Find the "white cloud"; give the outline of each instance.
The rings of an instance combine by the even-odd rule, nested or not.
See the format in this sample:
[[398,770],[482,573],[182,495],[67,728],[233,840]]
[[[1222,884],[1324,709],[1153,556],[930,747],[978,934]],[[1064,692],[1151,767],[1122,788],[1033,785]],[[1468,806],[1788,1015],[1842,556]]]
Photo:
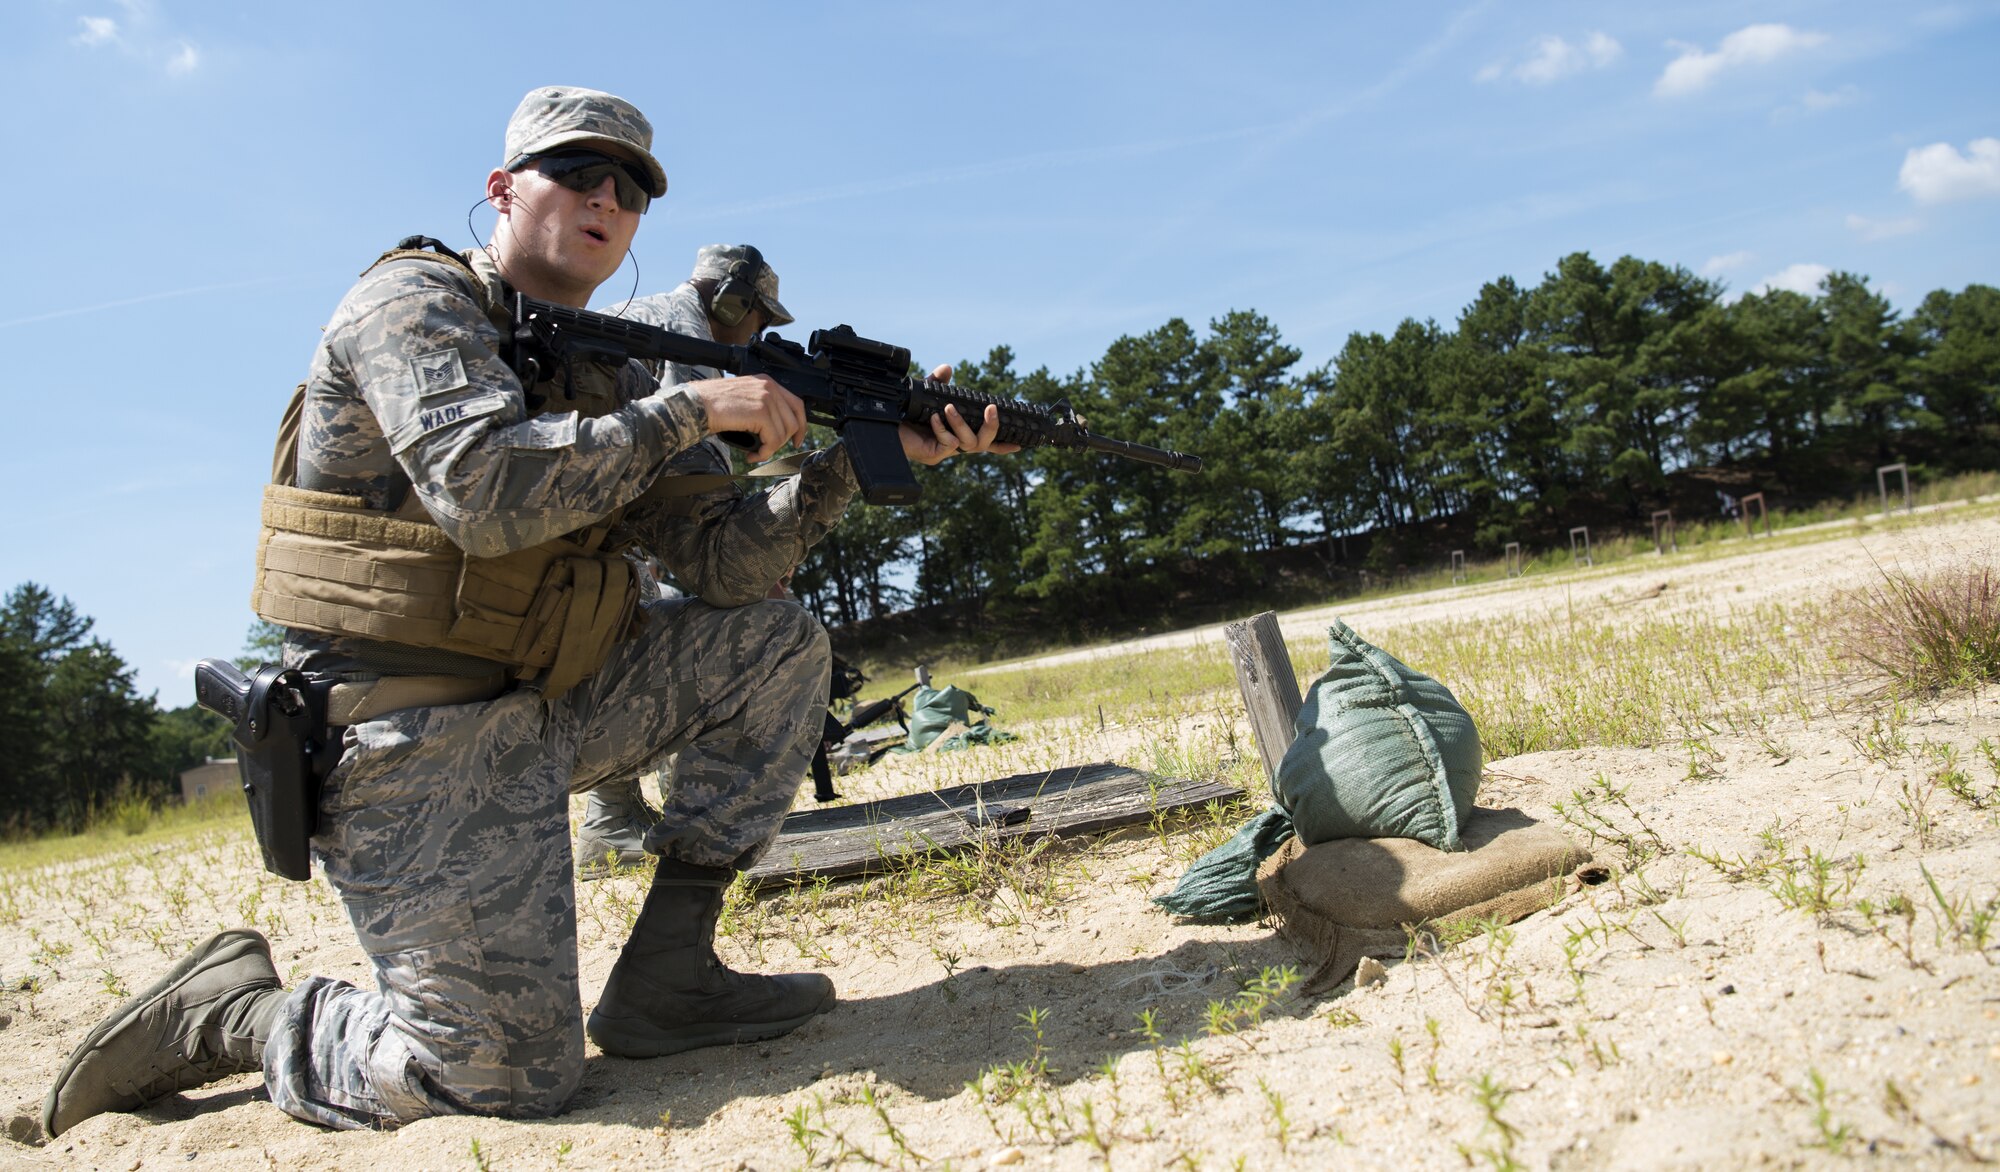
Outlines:
[[1530,85],[1546,85],[1585,70],[1606,68],[1622,55],[1623,49],[1619,42],[1601,31],[1594,31],[1574,45],[1561,36],[1545,35],[1536,39],[1521,59],[1511,63],[1505,60],[1487,65],[1475,75],[1475,80],[1484,83],[1498,80],[1505,76]]
[[78,44],[93,46],[116,41],[118,36],[118,26],[115,20],[109,17],[86,16],[78,18],[82,29],[75,39]]
[[1741,267],[1753,259],[1755,254],[1749,251],[1737,251],[1712,257],[1701,266],[1701,274],[1705,276],[1715,276]]
[[1710,52],[1697,45],[1677,44],[1682,54],[1669,64],[1654,85],[1654,94],[1664,97],[1675,97],[1697,92],[1705,88],[1724,71],[1768,63],[1791,53],[1823,43],[1827,39],[1824,34],[1797,30],[1786,24],[1755,24],[1726,35],[1715,51]]
[[1963,155],[1949,143],[1936,143],[1909,150],[1901,168],[1898,187],[1910,193],[1919,203],[1933,203],[2000,195],[2000,139],[1988,137],[1973,140]]
[[194,43],[164,26],[156,6],[149,0],[115,0],[123,14],[121,19],[105,16],[83,16],[79,18],[80,31],[73,39],[74,43],[90,48],[112,47],[122,56],[157,67],[173,78],[186,77],[198,71],[203,58]]
[[1864,241],[1871,242],[1908,234],[1921,229],[1921,221],[1915,217],[1905,217],[1882,220],[1876,220],[1856,214],[1849,214],[1846,218],[1846,226]]
[[1829,266],[1812,263],[1795,263],[1765,278],[1750,289],[1751,293],[1762,294],[1779,289],[1791,291],[1808,296],[1817,296],[1824,281],[1831,271]]

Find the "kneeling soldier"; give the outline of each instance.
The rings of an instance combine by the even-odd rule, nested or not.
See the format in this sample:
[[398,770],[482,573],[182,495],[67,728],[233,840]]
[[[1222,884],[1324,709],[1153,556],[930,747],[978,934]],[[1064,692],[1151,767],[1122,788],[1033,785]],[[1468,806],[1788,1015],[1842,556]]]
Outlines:
[[[649,499],[655,483],[715,460],[702,441],[719,432],[750,432],[761,460],[805,433],[803,405],[766,377],[720,378],[659,389],[639,364],[566,363],[521,377],[506,362],[513,291],[580,308],[621,263],[642,214],[667,188],[647,120],[626,101],[596,91],[552,86],[529,93],[508,125],[503,163],[485,182],[498,218],[491,246],[459,255],[414,237],[372,265],[335,312],[289,414],[266,497],[253,608],[286,629],[285,664],[333,686],[326,719],[341,751],[319,794],[313,851],[375,966],[376,991],[319,976],[282,990],[263,938],[248,930],[219,934],[91,1032],[59,1074],[42,1110],[47,1134],[223,1076],[261,1068],[273,1102],[296,1117],[334,1127],[388,1127],[445,1112],[538,1117],[562,1111],[581,1078],[584,1057],[568,815],[569,797],[678,753],[675,785],[645,844],[659,860],[643,909],[589,1020],[588,1036],[607,1052],[636,1058],[780,1035],[834,1006],[833,984],[821,974],[758,976],[734,973],[716,959],[712,940],[727,886],[766,849],[793,801],[817,735],[829,658],[824,630],[800,607],[763,596],[837,520],[857,486],[840,446],[806,456],[797,478],[754,497],[730,488]],[[997,416],[975,432],[957,417],[902,431],[904,451],[921,463],[991,447]],[[627,547],[655,552],[694,596],[637,606]]]

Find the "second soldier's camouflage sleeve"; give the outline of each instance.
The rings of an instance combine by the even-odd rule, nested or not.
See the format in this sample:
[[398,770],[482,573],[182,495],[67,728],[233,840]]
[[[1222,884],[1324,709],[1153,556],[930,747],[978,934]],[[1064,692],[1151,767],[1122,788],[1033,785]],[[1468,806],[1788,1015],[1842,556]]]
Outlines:
[[469,555],[489,557],[540,543],[588,525],[641,494],[671,457],[701,443],[708,430],[705,410],[695,398],[677,390],[647,395],[598,418],[585,418],[574,412],[526,417],[520,383],[498,355],[499,334],[466,289],[426,262],[383,265],[343,308],[353,311],[329,327],[327,346],[359,389],[390,448],[431,516]]
[[[626,514],[626,534],[660,558],[679,586],[715,606],[738,606],[761,599],[775,582],[795,568],[840,517],[859,488],[844,448],[838,446],[806,457],[799,475],[757,493],[733,485],[690,496],[651,495]],[[635,299],[609,311],[693,337],[713,339],[700,296],[692,284],[684,283],[667,293]],[[670,476],[727,474],[730,470],[727,449],[712,441],[674,457],[663,480]],[[659,373],[663,387],[719,376],[712,368],[665,364]]]
[[[837,445],[806,455],[799,474],[761,492],[746,493],[734,485],[695,495],[647,499],[626,515],[630,534],[661,560],[683,588],[715,606],[739,606],[764,597],[771,586],[803,560],[808,550],[834,526],[859,488],[844,447]],[[674,458],[667,475],[727,473],[729,469],[711,446],[701,445]]]
[[[605,310],[609,315],[658,327],[685,336],[713,342],[713,337],[699,293],[691,284],[685,282],[667,293],[635,298]],[[663,388],[697,381],[721,377],[721,372],[711,367],[689,365],[649,359],[645,364]]]

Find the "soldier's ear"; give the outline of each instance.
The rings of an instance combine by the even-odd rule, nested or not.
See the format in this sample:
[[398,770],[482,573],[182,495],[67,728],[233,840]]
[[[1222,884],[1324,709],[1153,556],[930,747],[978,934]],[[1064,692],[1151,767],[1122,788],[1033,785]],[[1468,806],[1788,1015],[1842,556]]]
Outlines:
[[513,177],[510,173],[497,169],[489,174],[486,189],[487,200],[499,211],[504,214],[511,209]]

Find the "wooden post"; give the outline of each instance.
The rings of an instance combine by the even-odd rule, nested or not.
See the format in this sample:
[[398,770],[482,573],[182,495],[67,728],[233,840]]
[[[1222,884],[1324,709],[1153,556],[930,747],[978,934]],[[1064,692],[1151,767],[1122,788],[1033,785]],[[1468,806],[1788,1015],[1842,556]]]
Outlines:
[[1467,576],[1467,570],[1466,555],[1464,550],[1452,550],[1451,559],[1454,584],[1463,582]]
[[1525,575],[1525,554],[1520,542],[1510,542],[1506,544],[1504,553],[1506,576],[1510,578]]
[[1274,781],[1280,763],[1294,736],[1294,723],[1303,701],[1282,637],[1275,612],[1268,611],[1225,627],[1225,636],[1235,668],[1237,680],[1268,777]]
[[1742,521],[1746,536],[1755,538],[1759,536],[1751,519],[1751,504],[1755,505],[1758,519],[1762,524],[1764,531],[1761,536],[1766,537],[1773,536],[1763,492],[1749,493],[1741,498],[1740,504]]
[[1890,512],[1886,488],[1886,473],[1897,472],[1901,479],[1903,508],[1906,513],[1914,513],[1914,507],[1908,477],[1907,464],[1899,462],[1877,468],[1878,490],[1881,496],[1883,516],[1887,518]]

